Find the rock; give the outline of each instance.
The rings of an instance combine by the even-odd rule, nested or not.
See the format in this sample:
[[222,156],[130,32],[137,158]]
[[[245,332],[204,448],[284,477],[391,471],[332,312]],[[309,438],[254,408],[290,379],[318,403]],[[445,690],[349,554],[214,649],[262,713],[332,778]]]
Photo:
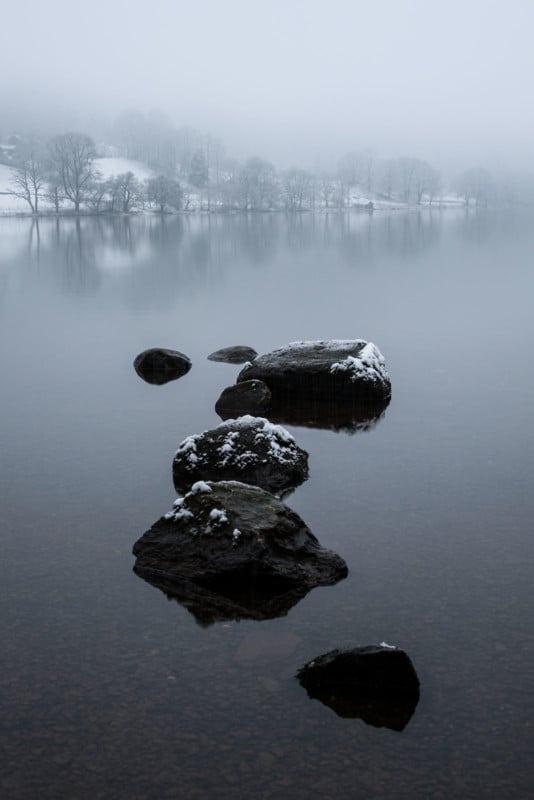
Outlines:
[[215,408],[216,413],[224,420],[237,417],[248,414],[255,415],[261,415],[266,413],[270,407],[271,399],[271,393],[268,387],[263,381],[255,380],[250,380],[233,385],[224,389],[216,403]]
[[238,375],[237,382],[253,379],[263,380],[269,387],[273,396],[273,403],[293,403],[301,397],[307,398],[312,397],[317,401],[329,401],[353,398],[380,399],[390,398],[391,385],[383,356],[375,345],[360,339],[294,342],[257,358],[253,363],[245,366]]
[[308,454],[297,446],[293,436],[281,426],[274,425],[264,418],[246,415],[237,419],[229,420],[215,428],[187,438],[180,445],[173,460],[173,474],[174,484],[178,492],[182,493],[190,488],[193,483],[199,480],[235,480],[255,485],[277,494],[287,493],[308,478]]
[[254,349],[246,346],[230,346],[216,351],[210,354],[207,358],[212,361],[233,364],[242,364],[254,360],[258,354]]
[[405,727],[415,710],[419,697],[419,679],[411,661],[404,650],[384,644],[354,648],[350,650],[333,650],[304,665],[296,676],[311,698],[318,699],[331,708],[341,717],[360,718],[365,722],[376,727],[386,727],[399,731]]
[[340,556],[323,548],[299,516],[271,494],[259,488],[234,481],[201,482],[195,484],[184,498],[176,501],[172,511],[163,517],[134,544],[133,552],[136,557],[135,572],[187,607],[200,624],[206,625],[215,621],[246,618],[259,620],[282,616],[311,589],[320,585],[332,585],[347,575],[347,566]]
[[143,351],[135,358],[133,365],[136,372],[142,379],[149,383],[154,384],[161,385],[173,380],[180,378],[190,370],[192,365],[190,359],[182,353],[173,350],[158,348],[154,348]]

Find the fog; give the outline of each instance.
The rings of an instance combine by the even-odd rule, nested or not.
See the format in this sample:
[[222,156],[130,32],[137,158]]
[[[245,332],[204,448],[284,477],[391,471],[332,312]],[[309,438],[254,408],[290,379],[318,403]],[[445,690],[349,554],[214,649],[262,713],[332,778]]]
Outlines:
[[269,0],[268,4],[243,0],[208,0],[198,3],[170,0],[106,0],[83,4],[65,0],[29,0],[25,3],[4,5],[2,15],[0,134],[14,127],[59,130],[74,126],[98,133],[124,108],[162,109],[176,125],[191,125],[224,139],[228,152],[240,159],[258,153],[280,165],[323,166],[349,149],[372,148],[380,156],[411,154],[432,160],[440,167],[475,163],[523,163],[533,157],[532,131],[534,111],[530,101],[534,54],[530,40],[534,24],[534,4],[524,0],[503,3],[490,0],[450,0],[446,4],[421,0],[384,0],[374,3],[351,0]]

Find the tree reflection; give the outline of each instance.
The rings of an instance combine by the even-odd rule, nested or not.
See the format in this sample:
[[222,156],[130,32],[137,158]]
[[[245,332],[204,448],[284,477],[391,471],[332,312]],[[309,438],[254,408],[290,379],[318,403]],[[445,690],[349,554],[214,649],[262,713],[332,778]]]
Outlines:
[[[333,250],[344,260],[358,268],[372,269],[378,258],[391,257],[413,258],[438,244],[445,223],[442,212],[340,212],[289,214],[273,213],[213,215],[163,215],[60,217],[28,220],[26,253],[19,256],[30,266],[38,264],[43,271],[42,278],[57,282],[67,292],[94,294],[106,274],[122,285],[124,297],[135,306],[143,304],[166,307],[189,286],[224,282],[237,264],[256,270],[273,262],[279,252],[310,253],[316,258],[330,258]],[[461,219],[461,230],[470,235],[473,230],[483,236],[489,229],[477,214]]]

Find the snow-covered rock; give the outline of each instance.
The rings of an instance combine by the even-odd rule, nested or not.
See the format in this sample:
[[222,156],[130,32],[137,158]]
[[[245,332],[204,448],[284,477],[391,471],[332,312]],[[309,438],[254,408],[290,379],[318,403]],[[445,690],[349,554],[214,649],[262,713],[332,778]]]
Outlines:
[[271,494],[259,488],[233,481],[207,482],[208,491],[191,491],[134,544],[133,552],[136,557],[135,572],[185,605],[201,625],[227,619],[267,619],[283,615],[311,589],[320,585],[332,585],[347,575],[347,566],[340,556],[323,548],[299,516]]
[[360,396],[380,398],[389,398],[391,394],[391,383],[385,367],[385,360],[376,345],[361,339],[351,340],[329,340],[294,342],[259,357],[242,369],[237,379],[238,382],[255,378],[263,381],[269,386],[275,402],[281,397],[291,397],[305,395],[320,399],[334,400],[338,398]]
[[186,491],[197,480],[215,481],[236,480],[258,486],[278,494],[283,494],[303,482],[308,476],[308,454],[298,447],[293,436],[282,427],[271,423],[265,418],[246,415],[235,419],[228,420],[215,428],[186,438],[179,446],[173,461],[173,476],[175,486],[178,492]]

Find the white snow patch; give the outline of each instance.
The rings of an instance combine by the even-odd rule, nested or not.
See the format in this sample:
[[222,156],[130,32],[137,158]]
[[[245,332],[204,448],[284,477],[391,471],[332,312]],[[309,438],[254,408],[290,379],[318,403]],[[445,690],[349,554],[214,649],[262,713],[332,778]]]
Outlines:
[[207,482],[203,481],[197,481],[191,486],[190,494],[205,493],[210,493],[213,491]]
[[394,645],[391,645],[383,641],[380,644],[381,647],[384,647],[388,649],[396,649],[398,648]]
[[[295,461],[295,439],[286,429],[281,426],[273,424],[264,418],[245,415],[236,419],[228,420],[222,424],[245,429],[255,424],[258,428],[254,438],[254,443],[259,445],[265,442],[268,447],[268,456],[281,463],[291,463]],[[219,465],[225,466],[229,463],[243,466],[254,461],[258,458],[257,454],[249,450],[238,452],[239,442],[239,430],[230,430],[226,436],[223,443],[218,449],[222,457]]]
[[222,509],[213,508],[210,512],[209,517],[210,521],[214,522],[215,524],[220,525],[228,522],[228,519],[224,510]]
[[235,545],[239,540],[242,534],[242,532],[237,528],[235,528],[232,533],[232,537]]
[[196,451],[198,435],[193,436],[189,436],[181,443],[176,452],[175,457],[179,455],[185,455],[186,460],[193,465],[198,462],[198,456]]
[[179,521],[188,519],[193,518],[194,514],[183,506],[183,499],[177,499],[173,504],[173,510],[172,510],[164,515],[164,519],[168,520]]
[[366,340],[360,339],[354,339],[350,340],[342,339],[330,339],[328,340],[314,340],[294,341],[283,347],[279,348],[276,352],[290,349],[308,349],[311,347],[322,347],[325,351],[345,349],[348,351],[352,350],[355,346],[360,344],[364,345],[367,344]]
[[143,181],[153,176],[153,171],[143,163],[130,159],[119,157],[104,157],[95,159],[94,164],[95,169],[100,173],[103,179],[111,178],[128,172],[132,172],[138,180]]
[[331,373],[343,372],[347,373],[351,382],[358,380],[379,381],[389,380],[388,374],[385,368],[385,360],[379,349],[372,342],[366,342],[360,353],[356,356],[349,355],[343,361],[332,364],[330,368]]

